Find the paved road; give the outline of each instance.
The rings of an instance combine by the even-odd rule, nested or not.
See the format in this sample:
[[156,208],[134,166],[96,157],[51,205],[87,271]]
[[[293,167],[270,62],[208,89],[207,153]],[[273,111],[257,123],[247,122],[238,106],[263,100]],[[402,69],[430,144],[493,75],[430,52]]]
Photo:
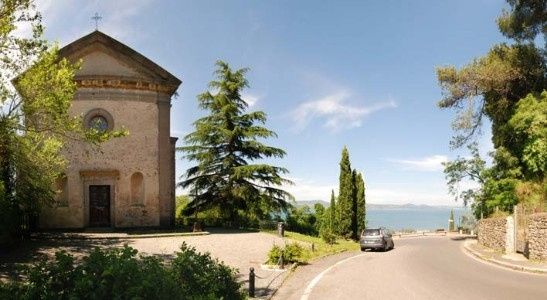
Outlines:
[[302,268],[296,271],[278,292],[273,299],[444,299],[523,299],[547,299],[547,276],[522,273],[504,269],[478,261],[463,253],[461,247],[463,242],[451,240],[445,237],[427,237],[397,240],[394,251],[385,252],[346,253]]

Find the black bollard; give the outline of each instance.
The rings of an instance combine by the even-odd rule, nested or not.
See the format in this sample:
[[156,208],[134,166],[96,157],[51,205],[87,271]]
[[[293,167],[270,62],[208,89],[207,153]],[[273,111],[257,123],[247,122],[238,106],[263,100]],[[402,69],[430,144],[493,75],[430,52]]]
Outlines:
[[284,264],[283,251],[282,254],[280,258],[279,263],[281,269],[284,269]]
[[249,279],[249,295],[250,297],[254,297],[255,295],[255,277],[254,268],[252,267],[250,268]]
[[280,237],[284,237],[284,223],[282,222],[278,222],[278,234]]
[[315,250],[315,246],[313,242],[311,245],[311,251],[314,252]]

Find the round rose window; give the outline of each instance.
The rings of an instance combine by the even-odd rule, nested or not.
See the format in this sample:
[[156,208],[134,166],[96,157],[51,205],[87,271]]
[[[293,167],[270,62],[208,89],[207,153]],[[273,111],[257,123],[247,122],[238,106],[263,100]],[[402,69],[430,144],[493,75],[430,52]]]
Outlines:
[[100,132],[104,132],[108,130],[109,128],[108,122],[106,118],[102,116],[98,115],[99,116],[94,116],[89,122],[89,127],[94,129]]

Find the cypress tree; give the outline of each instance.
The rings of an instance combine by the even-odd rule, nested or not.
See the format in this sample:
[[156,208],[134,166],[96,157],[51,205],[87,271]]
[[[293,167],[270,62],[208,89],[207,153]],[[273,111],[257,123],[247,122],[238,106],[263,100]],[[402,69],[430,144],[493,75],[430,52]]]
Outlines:
[[366,223],[366,207],[365,190],[365,186],[362,174],[358,172],[355,178],[356,198],[356,202],[357,230],[357,234],[360,234],[365,227]]
[[353,203],[354,195],[353,173],[351,167],[348,150],[344,146],[342,153],[342,157],[340,163],[339,188],[339,192],[337,208],[337,230],[339,234],[348,238],[354,237],[352,226],[352,220],[354,220],[354,207]]
[[351,204],[352,208],[351,229],[351,236],[353,239],[357,239],[358,235],[358,217],[359,217],[357,212],[358,208],[357,199],[357,178],[358,172],[354,169],[352,172],[352,185]]
[[330,212],[329,210],[330,216],[329,221],[329,225],[331,232],[337,232],[336,227],[335,229],[336,215],[336,200],[334,192],[334,190],[332,190],[331,193],[330,208],[329,206]]

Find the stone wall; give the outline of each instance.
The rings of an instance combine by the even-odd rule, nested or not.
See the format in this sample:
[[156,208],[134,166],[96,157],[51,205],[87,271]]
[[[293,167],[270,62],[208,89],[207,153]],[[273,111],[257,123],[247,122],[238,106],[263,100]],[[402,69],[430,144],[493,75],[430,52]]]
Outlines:
[[480,220],[478,226],[478,242],[480,245],[488,247],[493,249],[505,251],[506,245],[506,218],[489,218]]
[[533,214],[528,217],[528,250],[530,259],[541,260],[547,260],[547,213],[536,213],[538,214]]
[[515,224],[513,216],[508,216],[506,219],[506,238],[505,253],[515,253]]

